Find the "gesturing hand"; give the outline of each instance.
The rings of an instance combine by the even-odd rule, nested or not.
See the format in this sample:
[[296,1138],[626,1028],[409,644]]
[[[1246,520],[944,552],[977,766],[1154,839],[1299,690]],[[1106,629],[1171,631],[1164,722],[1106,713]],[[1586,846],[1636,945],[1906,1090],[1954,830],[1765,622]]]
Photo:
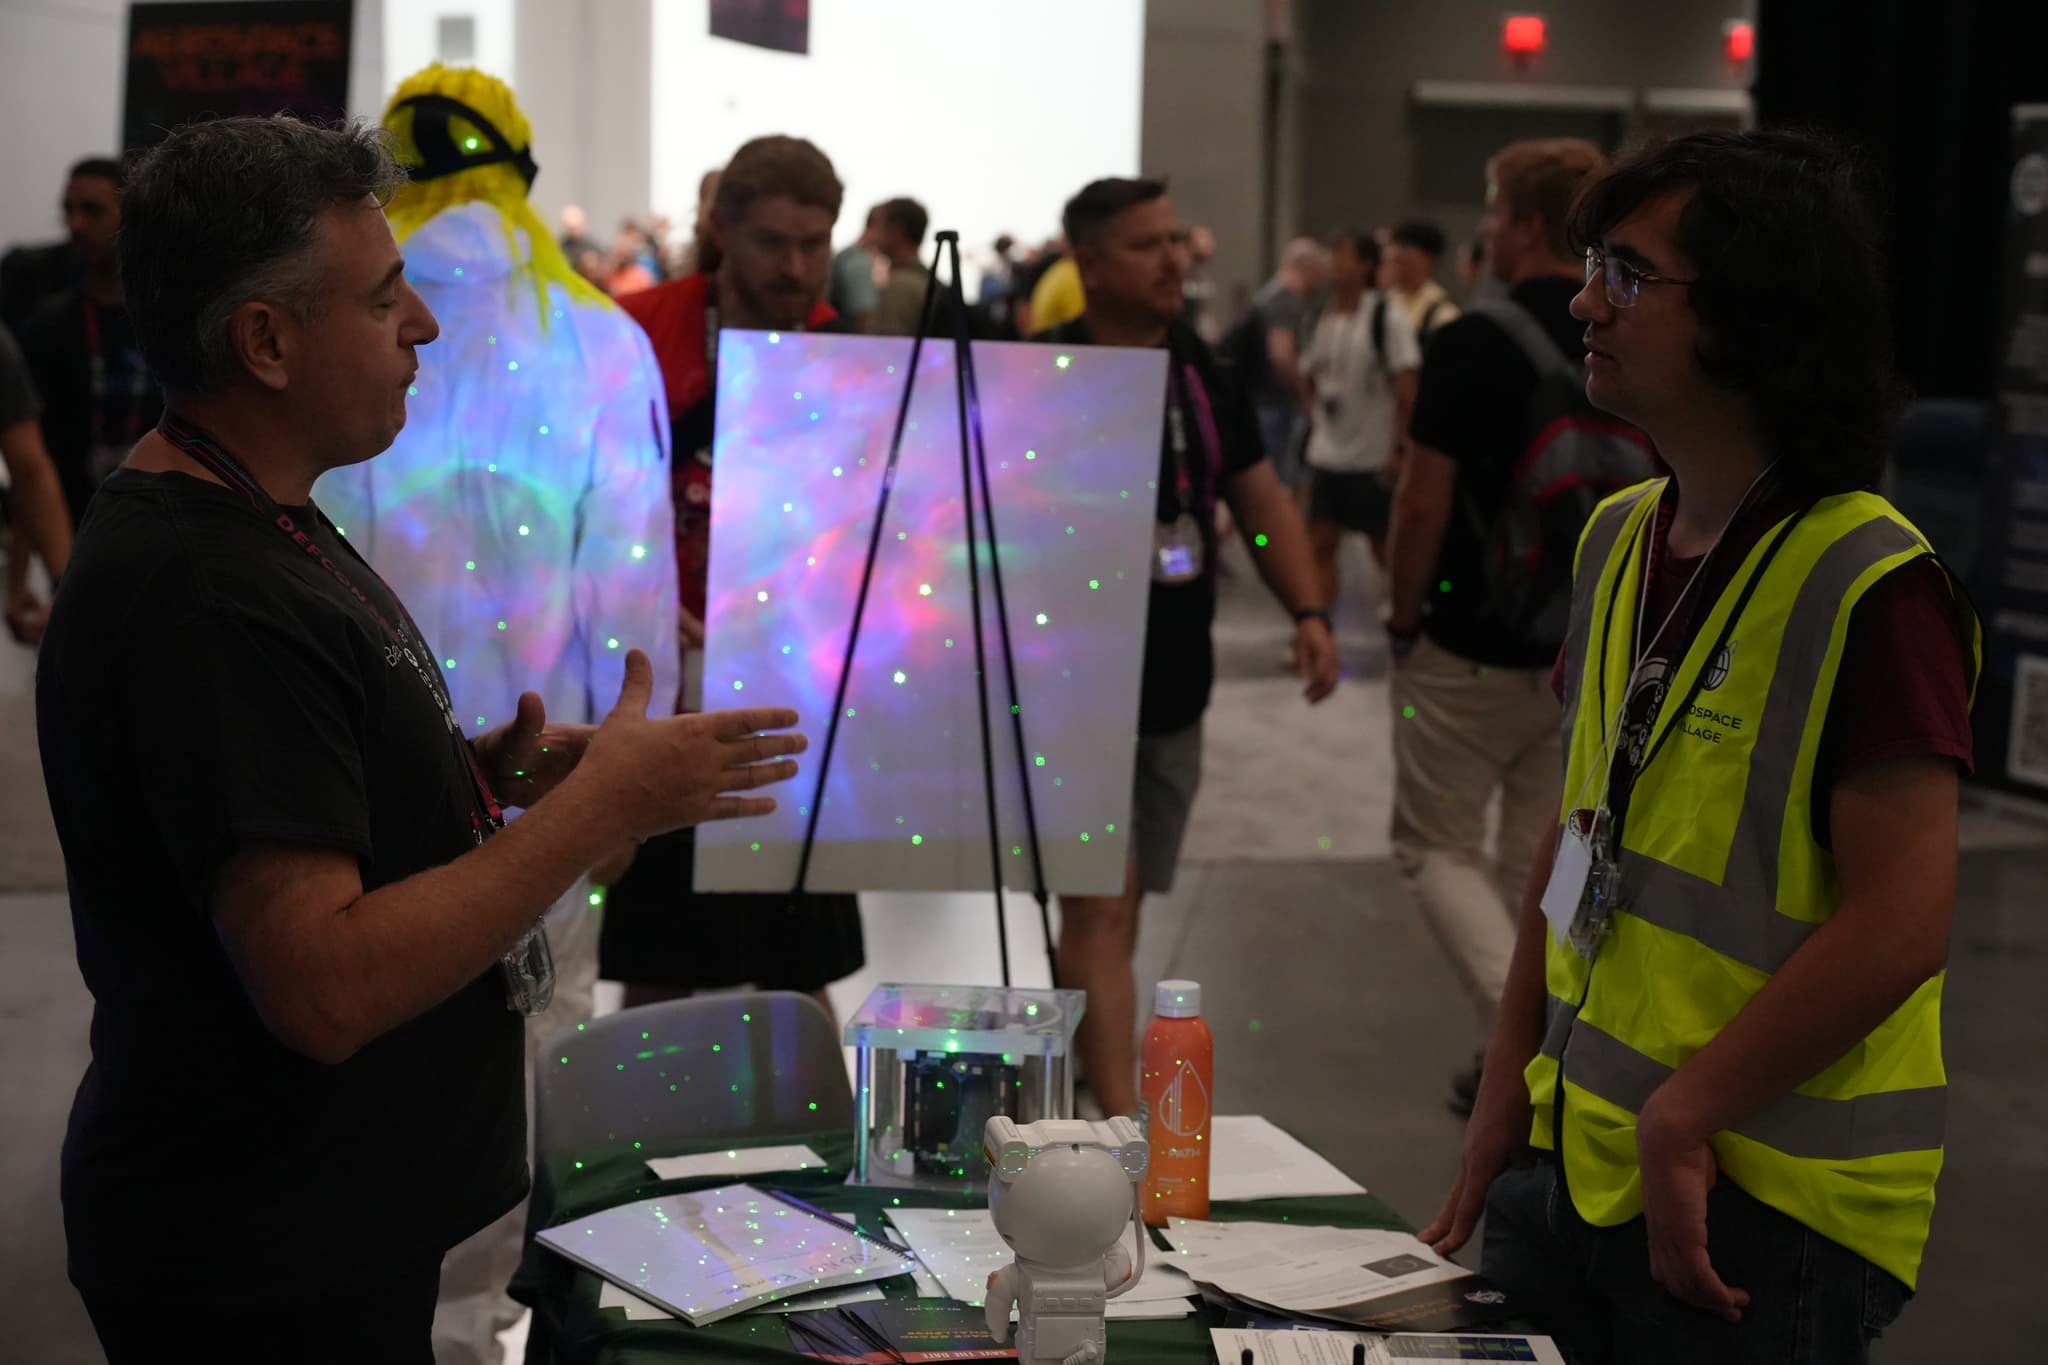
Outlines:
[[1718,1164],[1706,1140],[1666,1127],[1647,1106],[1638,1127],[1638,1146],[1651,1277],[1682,1302],[1734,1324],[1751,1298],[1747,1292],[1723,1283],[1708,1257],[1707,1197],[1718,1176]]
[[586,724],[547,725],[543,699],[535,692],[526,692],[519,698],[515,719],[478,737],[472,742],[477,758],[493,790],[505,807],[530,807],[553,790],[576,767],[597,727]]
[[622,834],[638,841],[707,821],[765,815],[777,808],[773,798],[735,795],[794,777],[798,766],[792,757],[808,748],[804,734],[767,734],[761,732],[786,729],[798,722],[794,710],[767,707],[655,718],[646,717],[653,679],[648,656],[636,649],[628,653],[619,701],[588,743],[579,775],[615,818]]

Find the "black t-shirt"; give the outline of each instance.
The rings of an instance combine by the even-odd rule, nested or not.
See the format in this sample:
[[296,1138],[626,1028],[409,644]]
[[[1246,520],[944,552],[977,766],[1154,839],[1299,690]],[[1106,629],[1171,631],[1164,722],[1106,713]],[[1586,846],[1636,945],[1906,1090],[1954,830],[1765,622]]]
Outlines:
[[4,323],[0,323],[0,432],[26,421],[38,418],[41,413],[41,403],[15,339]]
[[[1214,511],[1224,483],[1266,458],[1255,417],[1242,384],[1217,366],[1207,345],[1189,328],[1177,322],[1168,330],[1169,406],[1180,404],[1187,448],[1184,460],[1194,506],[1183,509],[1177,494],[1176,459],[1168,420],[1162,433],[1156,516],[1160,524],[1173,524],[1185,511],[1196,520],[1205,550],[1201,577],[1179,585],[1153,582],[1150,592],[1138,727],[1142,735],[1170,734],[1196,724],[1208,706],[1215,673],[1212,628],[1216,601],[1215,563],[1218,550]],[[1071,345],[1094,344],[1083,317],[1040,334],[1034,340]],[[1209,450],[1212,430],[1221,451]]]
[[43,433],[74,523],[80,522],[96,487],[161,416],[161,395],[143,360],[124,309],[93,306],[75,290],[48,299],[22,327],[17,336],[44,406]]
[[[440,1253],[508,1209],[525,1191],[523,1029],[495,968],[444,1002],[329,1067],[285,1048],[260,1022],[210,921],[210,885],[226,857],[244,844],[281,843],[345,850],[356,856],[368,891],[455,859],[479,841],[475,788],[434,691],[334,577],[232,491],[192,477],[121,470],[107,480],[81,527],[38,663],[38,733],[51,806],[64,848],[80,970],[94,997],[91,1061],[74,1102],[61,1168],[71,1275],[75,1283],[227,1304],[311,1285],[328,1289]],[[398,606],[351,554],[349,576],[394,623]],[[328,546],[346,545],[313,508],[286,508]]]
[[81,274],[76,254],[67,240],[17,247],[0,256],[0,325],[18,330],[49,297],[77,288]]
[[[1549,668],[1556,650],[1509,639],[1480,620],[1485,534],[1507,503],[1514,463],[1523,451],[1528,404],[1539,380],[1535,367],[1500,326],[1482,313],[1467,312],[1436,332],[1420,380],[1410,425],[1410,438],[1453,459],[1458,467],[1454,509],[1446,530],[1422,629],[1441,648],[1473,662],[1499,667]],[[1584,324],[1569,315],[1569,302],[1583,288],[1580,280],[1544,276],[1515,285],[1509,295],[1542,324],[1568,357],[1582,355]]]

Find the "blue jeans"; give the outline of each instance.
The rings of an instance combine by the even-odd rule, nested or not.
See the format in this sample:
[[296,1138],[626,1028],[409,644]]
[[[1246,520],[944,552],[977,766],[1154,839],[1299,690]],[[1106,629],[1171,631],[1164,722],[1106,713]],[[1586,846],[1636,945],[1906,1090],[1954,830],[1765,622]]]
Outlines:
[[1256,404],[1256,417],[1265,451],[1282,483],[1291,488],[1300,479],[1304,466],[1305,417],[1291,401],[1263,399]]
[[1684,1304],[1651,1279],[1643,1218],[1612,1228],[1596,1228],[1579,1217],[1552,1160],[1544,1157],[1496,1178],[1487,1199],[1482,1273],[1529,1304],[1529,1314],[1553,1336],[1572,1365],[1747,1365],[1860,1365],[1868,1360],[1868,1345],[1897,1318],[1909,1293],[1896,1277],[1749,1195],[1724,1176],[1708,1194],[1708,1246],[1712,1262],[1722,1281],[1751,1295],[1739,1324],[1730,1324]]

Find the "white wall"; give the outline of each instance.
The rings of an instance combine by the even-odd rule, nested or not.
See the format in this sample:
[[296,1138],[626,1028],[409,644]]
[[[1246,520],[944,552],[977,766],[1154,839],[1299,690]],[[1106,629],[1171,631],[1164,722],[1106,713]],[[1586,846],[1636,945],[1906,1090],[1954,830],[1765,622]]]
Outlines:
[[0,127],[8,130],[0,144],[0,249],[19,242],[51,240],[62,236],[59,208],[67,168],[82,157],[113,155],[118,149],[126,11],[125,0],[0,0]]
[[[902,193],[921,199],[937,227],[958,227],[971,257],[1004,230],[1030,240],[1053,233],[1063,201],[1088,178],[1138,171],[1145,0],[830,0],[813,6],[811,55],[799,58],[709,38],[706,0],[356,0],[351,108],[374,117],[396,82],[434,57],[435,18],[449,12],[476,16],[478,65],[511,76],[534,125],[541,172],[534,202],[550,218],[563,202],[583,202],[600,228],[655,208],[688,225],[698,177],[752,135],[783,131],[813,138],[832,156],[848,191],[839,237],[850,238],[869,204]],[[0,244],[54,238],[63,171],[74,159],[116,151],[123,81],[124,0],[0,0],[0,126],[10,129],[0,159]]]
[[[58,214],[65,170],[80,158],[118,154],[125,73],[126,0],[0,0],[0,127],[9,130],[0,142],[0,250],[19,242],[52,240],[63,235]],[[436,12],[510,5],[510,0],[355,0],[350,93],[351,111],[375,115],[381,107],[383,10]]]
[[1053,233],[1064,201],[1089,179],[1138,171],[1145,0],[832,0],[811,5],[810,53],[800,57],[710,38],[706,0],[657,0],[653,17],[653,207],[685,226],[693,219],[698,178],[752,136],[781,132],[811,138],[830,156],[847,191],[836,240],[851,240],[872,203],[901,194],[915,197],[929,210],[933,228],[958,228],[964,254],[980,255],[1002,231],[1032,241]]
[[[515,0],[383,0],[380,56],[379,108],[362,112],[381,113],[381,103],[404,78],[442,57],[436,48],[439,18],[466,15],[473,19],[475,40],[472,60],[463,63],[512,82],[519,48],[515,30]],[[357,10],[376,4],[376,0],[356,0]]]
[[1261,251],[1265,8],[1258,0],[1151,0],[1147,7],[1142,162],[1146,174],[1170,176],[1172,203],[1185,222],[1209,225],[1219,243],[1210,271],[1225,318],[1236,316],[1239,298],[1264,281],[1271,268]]

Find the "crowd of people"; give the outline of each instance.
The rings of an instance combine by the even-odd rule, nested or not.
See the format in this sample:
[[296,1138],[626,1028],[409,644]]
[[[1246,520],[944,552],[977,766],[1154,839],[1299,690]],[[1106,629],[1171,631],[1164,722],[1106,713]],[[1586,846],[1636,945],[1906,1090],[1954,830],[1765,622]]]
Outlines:
[[[914,332],[924,307],[928,213],[910,197],[875,204],[839,251],[844,192],[826,151],[793,136],[757,137],[705,178],[687,243],[658,218],[598,246],[579,212],[549,227],[528,204],[536,130],[495,77],[431,66],[395,91],[379,128],[240,118],[184,126],[136,161],[80,161],[63,191],[68,241],[8,255],[1,277],[0,424],[17,536],[7,615],[18,640],[40,641],[38,733],[96,1022],[63,1158],[69,1265],[113,1362],[142,1359],[171,1315],[214,1342],[321,1339],[300,1359],[491,1360],[523,1234],[525,1096],[544,1040],[588,1017],[598,976],[626,982],[628,1006],[737,984],[823,994],[865,961],[855,897],[693,893],[693,825],[762,813],[806,744],[787,710],[703,711],[719,329]],[[1220,552],[1236,534],[1293,634],[1288,659],[1312,705],[1340,683],[1331,619],[1342,536],[1362,534],[1380,568],[1394,707],[1394,861],[1470,996],[1478,1057],[1452,1088],[1469,1121],[1461,1179],[1425,1238],[1450,1253],[1489,1209],[1484,1265],[1585,1359],[1738,1359],[1767,1333],[1822,1340],[1850,1360],[1914,1284],[1940,1155],[1938,1001],[1977,634],[1959,591],[1873,487],[1885,409],[1881,267],[1856,186],[1828,143],[1769,132],[1692,138],[1620,163],[1570,138],[1511,143],[1487,164],[1479,254],[1420,219],[1291,242],[1244,318],[1225,327],[1206,267],[1214,236],[1178,217],[1164,180],[1109,177],[1078,187],[1045,247],[997,242],[973,305],[983,334],[1163,350],[1168,357],[1126,883],[1119,895],[1062,897],[1056,975],[1089,996],[1078,1063],[1104,1113],[1137,1112],[1133,954],[1144,896],[1170,888],[1202,772]],[[185,1228],[171,1264],[136,1225]],[[1461,305],[1443,280],[1484,273]]]
[[[927,268],[923,257],[930,216],[921,202],[904,195],[870,207],[859,234],[834,254],[827,298],[844,330],[881,335],[912,335],[918,328]],[[968,297],[972,335],[987,340],[1024,340],[1081,315],[1084,295],[1066,236],[1057,233],[1028,248],[1006,233],[964,262],[978,277]],[[701,178],[696,225],[688,241],[677,240],[669,217],[623,220],[608,249],[589,236],[588,214],[581,205],[567,205],[560,214],[558,244],[579,275],[616,300],[668,281],[714,269],[720,256],[708,223],[722,171],[713,169]],[[1212,346],[1221,340],[1225,322],[1210,270],[1217,243],[1211,229],[1196,224],[1180,231],[1185,321]],[[1420,224],[1435,243],[1434,255],[1417,269],[1432,270],[1442,250],[1442,233],[1429,224]]]

